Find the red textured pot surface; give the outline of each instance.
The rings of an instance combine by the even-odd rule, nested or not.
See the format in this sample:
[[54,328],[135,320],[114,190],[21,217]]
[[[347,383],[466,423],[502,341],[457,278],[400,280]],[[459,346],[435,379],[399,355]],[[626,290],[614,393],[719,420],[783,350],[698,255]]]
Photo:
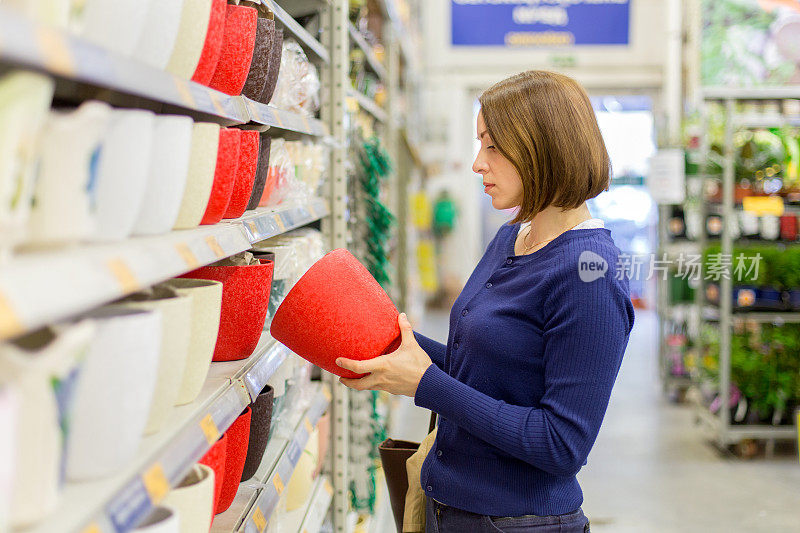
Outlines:
[[226,432],[228,438],[226,454],[225,471],[220,498],[215,507],[215,515],[227,510],[234,500],[239,486],[248,450],[251,415],[251,410],[249,405],[234,422]]
[[206,465],[213,470],[215,475],[214,488],[214,509],[216,509],[220,497],[224,479],[227,447],[227,434],[224,434],[209,450],[198,463]]
[[270,291],[273,276],[274,262],[262,260],[260,265],[238,266],[210,266],[201,268],[180,276],[185,278],[217,280],[223,283],[223,288],[220,327],[212,361],[228,361],[245,359],[250,356],[256,347],[262,331],[268,307]]
[[225,0],[213,0],[211,10],[208,29],[199,61],[191,80],[205,85],[209,84],[216,69],[221,53],[225,29],[226,8],[227,4]]
[[241,130],[241,136],[239,154],[234,189],[228,206],[223,218],[237,218],[243,215],[249,203],[255,179],[259,152],[259,132],[252,130]]
[[798,236],[798,225],[797,216],[792,214],[793,215],[785,215],[780,217],[780,227],[781,239],[791,241],[795,241]]
[[235,5],[228,5],[226,14],[225,31],[220,57],[209,86],[230,95],[240,95],[247,79],[253,55],[256,36],[258,15],[255,8]]
[[234,128],[222,128],[220,132],[220,138],[213,184],[208,205],[201,221],[202,225],[215,224],[220,222],[228,207],[234,189],[238,166],[241,134],[241,130]]
[[360,360],[370,359],[395,350],[400,345],[400,332],[398,324],[398,311],[386,293],[364,266],[348,250],[338,249],[325,255],[308,270],[289,292],[273,317],[270,330],[273,337],[310,362],[337,375],[350,378],[362,376],[335,365],[335,359],[340,356]]

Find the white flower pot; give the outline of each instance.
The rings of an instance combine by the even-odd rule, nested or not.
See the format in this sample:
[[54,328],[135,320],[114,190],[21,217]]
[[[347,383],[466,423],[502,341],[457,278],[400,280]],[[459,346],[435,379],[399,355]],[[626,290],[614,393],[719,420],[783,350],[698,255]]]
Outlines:
[[15,468],[18,402],[16,391],[9,386],[0,386],[0,532],[7,533],[9,526],[9,517],[11,506]]
[[220,133],[220,125],[213,123],[195,123],[193,127],[188,176],[178,215],[174,229],[187,229],[197,227],[200,223],[205,212],[210,198],[215,173]]
[[24,240],[31,204],[35,163],[40,131],[45,121],[53,95],[54,83],[49,77],[29,72],[13,71],[0,78],[0,260],[11,251],[13,247]]
[[192,119],[184,116],[160,115],[155,118],[153,145],[150,159],[146,190],[134,229],[134,235],[155,235],[169,232],[173,227],[177,218],[186,185],[189,166],[193,124]]
[[199,62],[206,36],[211,12],[212,0],[184,0],[177,36],[170,59],[167,65],[166,70],[184,79],[191,79]]
[[165,69],[173,51],[178,31],[184,0],[160,0],[156,2],[150,2],[143,30],[134,53],[135,57],[149,65],[161,70]]
[[28,244],[39,246],[74,243],[90,236],[94,232],[92,207],[96,186],[96,177],[91,174],[92,160],[98,153],[103,136],[108,126],[112,111],[111,107],[101,102],[91,101],[83,104],[73,112],[52,112],[43,130],[39,167],[35,182],[33,197],[34,201],[30,217]]
[[[178,515],[174,510],[168,507],[156,507],[151,513],[134,531],[144,533],[180,533],[180,523]],[[197,531],[199,533],[206,533],[203,530]]]
[[211,280],[177,278],[166,281],[162,285],[170,288],[180,295],[191,296],[191,318],[190,337],[187,357],[183,379],[179,391],[176,403],[180,405],[193,402],[200,392],[208,374],[216,343],[219,329],[222,297],[222,282]]
[[67,448],[67,477],[72,480],[100,478],[114,473],[132,461],[139,447],[149,414],[157,376],[162,333],[160,312],[117,308],[102,308],[86,315],[94,321],[96,328],[81,374],[72,411],[71,424]]
[[155,116],[152,112],[140,110],[114,110],[107,133],[99,154],[97,184],[95,202],[95,232],[92,239],[100,241],[115,241],[124,239],[130,236],[139,213],[148,183],[148,175],[152,151]]
[[145,429],[145,434],[157,433],[163,426],[176,403],[182,382],[187,359],[190,335],[192,304],[192,297],[188,295],[178,295],[175,291],[160,286],[151,293],[137,293],[109,306],[147,310],[159,310],[162,320],[162,331],[157,379],[149,416]]
[[71,0],[3,0],[2,5],[13,9],[31,19],[43,24],[49,25],[61,28],[66,28],[68,24],[71,4]]
[[164,503],[175,511],[179,519],[181,533],[206,533],[209,529],[213,518],[214,490],[215,475],[211,468],[203,464],[195,464],[187,475],[167,496]]
[[60,493],[62,456],[65,436],[61,429],[69,426],[67,407],[71,400],[64,391],[74,390],[72,386],[78,374],[76,362],[84,357],[93,333],[91,322],[84,321],[73,325],[42,329],[0,346],[0,379],[15,386],[19,400],[17,418],[11,520],[12,527],[24,527],[35,523],[56,509]]
[[154,0],[86,0],[83,9],[79,16],[80,20],[78,24],[81,28],[80,32],[85,39],[105,49],[128,56],[133,56],[144,29],[150,4]]

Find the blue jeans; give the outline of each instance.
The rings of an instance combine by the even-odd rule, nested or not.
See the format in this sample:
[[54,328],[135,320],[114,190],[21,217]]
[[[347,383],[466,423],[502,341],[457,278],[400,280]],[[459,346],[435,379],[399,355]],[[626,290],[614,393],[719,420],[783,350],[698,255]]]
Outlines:
[[426,533],[561,533],[590,533],[589,522],[580,508],[570,513],[554,516],[493,517],[473,513],[450,507],[428,498],[426,506]]

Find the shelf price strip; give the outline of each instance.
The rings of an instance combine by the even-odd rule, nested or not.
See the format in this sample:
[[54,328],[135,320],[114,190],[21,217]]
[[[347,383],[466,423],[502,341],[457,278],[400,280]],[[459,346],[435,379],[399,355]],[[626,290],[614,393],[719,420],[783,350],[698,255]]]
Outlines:
[[14,310],[6,297],[0,291],[0,338],[9,338],[20,334],[25,330],[17,314]]
[[176,87],[182,102],[191,108],[196,108],[197,106],[194,96],[192,94],[187,81],[177,77],[174,78]]
[[219,439],[220,435],[219,429],[213,419],[212,415],[209,413],[200,421],[199,425],[209,445],[212,445]]
[[107,265],[111,273],[117,281],[120,287],[124,293],[132,293],[139,289],[140,285],[130,268],[122,259],[118,258],[109,261]]
[[169,491],[169,485],[162,466],[159,461],[150,467],[142,476],[142,480],[149,497],[152,504],[155,505],[162,501]]
[[215,236],[211,235],[211,236],[206,237],[205,241],[210,249],[214,253],[217,258],[221,258],[225,256],[225,253],[219,243]]
[[95,523],[92,523],[81,531],[81,533],[102,533],[102,531],[99,526]]
[[255,511],[253,515],[253,521],[259,533],[263,532],[265,530],[267,523],[262,511],[261,511],[260,507],[256,506]]
[[67,76],[74,76],[76,71],[75,67],[75,63],[69,47],[63,34],[50,28],[37,28],[36,35],[43,57],[46,68],[56,74]]
[[186,264],[190,268],[195,269],[199,266],[199,262],[195,255],[190,248],[186,243],[178,243],[175,247],[181,257]]

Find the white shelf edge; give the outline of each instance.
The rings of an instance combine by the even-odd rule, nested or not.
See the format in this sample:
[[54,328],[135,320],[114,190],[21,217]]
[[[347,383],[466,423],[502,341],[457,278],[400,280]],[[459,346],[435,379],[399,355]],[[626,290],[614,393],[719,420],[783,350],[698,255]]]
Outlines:
[[241,97],[243,104],[247,110],[251,122],[268,126],[271,128],[313,136],[328,136],[328,129],[324,122],[318,119],[278,108],[252,100],[242,95]]
[[289,205],[275,209],[262,208],[248,213],[240,219],[151,237],[135,237],[117,243],[80,245],[52,251],[48,250],[19,253],[0,268],[0,341],[57,321],[74,316],[143,288],[249,249],[253,243],[291,230],[327,216],[328,206],[321,198],[313,198],[307,203]]
[[347,92],[348,96],[356,100],[360,107],[372,115],[376,119],[381,122],[386,122],[388,118],[386,111],[381,108],[375,101],[358,91],[349,87]]
[[290,532],[296,531],[298,533],[319,533],[332,500],[332,494],[333,490],[327,475],[321,475],[316,479],[308,500],[303,507],[287,513],[282,517],[290,523],[285,524]]
[[770,99],[800,99],[800,86],[791,86],[759,87],[748,88],[728,87],[707,87],[702,90],[703,96],[706,100],[719,100],[730,99],[747,100]]
[[351,39],[365,55],[369,67],[378,77],[380,81],[385,81],[387,77],[387,73],[385,68],[378,59],[373,49],[352,23],[348,23],[348,28],[349,34]]
[[277,3],[273,0],[261,0],[261,3],[272,11],[276,19],[288,30],[294,35],[307,50],[311,51],[321,60],[325,63],[330,62],[330,57],[326,48],[306,30]]

